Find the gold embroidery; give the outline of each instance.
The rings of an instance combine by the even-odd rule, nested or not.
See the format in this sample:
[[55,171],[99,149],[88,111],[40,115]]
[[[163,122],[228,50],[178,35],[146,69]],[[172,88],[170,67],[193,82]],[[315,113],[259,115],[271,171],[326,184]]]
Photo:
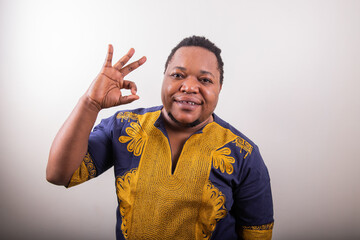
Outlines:
[[247,141],[240,137],[237,138],[236,138],[234,142],[240,149],[240,153],[241,153],[243,149],[244,150],[247,152],[245,156],[244,155],[244,159],[249,155],[247,154],[251,154],[253,149],[253,148]]
[[133,152],[135,156],[140,156],[144,148],[145,144],[147,140],[147,136],[145,132],[137,122],[131,122],[129,127],[127,127],[125,131],[130,136],[120,136],[119,139],[120,142],[123,143],[130,141],[127,146],[127,150],[130,152]]
[[242,226],[243,229],[254,230],[272,230],[274,225],[274,223],[270,223],[268,224],[256,226]]
[[242,236],[242,239],[247,240],[259,239],[264,240],[271,240],[272,238],[272,231],[274,223],[271,223],[269,224],[257,226],[243,226],[240,233],[240,236]]
[[89,153],[87,153],[84,158],[83,160],[88,170],[89,174],[89,179],[94,178],[96,175],[96,169],[92,159]]
[[214,168],[216,169],[220,168],[220,170],[223,174],[226,171],[229,175],[233,173],[233,168],[232,163],[235,163],[235,159],[233,157],[227,156],[231,154],[231,151],[228,147],[224,148],[214,151],[212,155],[212,160]]
[[128,239],[129,232],[129,228],[131,225],[131,216],[132,216],[131,212],[134,200],[134,196],[132,195],[131,194],[131,189],[135,189],[138,177],[137,173],[137,169],[133,169],[128,172],[129,173],[124,174],[124,176],[116,178],[116,188],[117,194],[119,201],[119,208],[122,219],[121,229],[126,240],[127,239]]
[[204,188],[202,203],[202,206],[199,212],[199,219],[196,228],[200,228],[197,230],[197,234],[201,234],[201,236],[197,236],[197,239],[208,239],[211,237],[212,233],[215,229],[217,222],[226,216],[227,212],[225,205],[225,196],[208,180]]
[[138,115],[132,112],[120,112],[119,114],[118,112],[117,119],[121,119],[121,121],[122,123],[124,119],[128,121],[129,123],[131,119],[132,120],[138,120],[138,116],[137,118]]
[[84,158],[81,164],[77,170],[76,170],[72,176],[70,181],[67,187],[69,188],[82,183],[96,176],[96,169],[94,164],[89,153],[87,153]]
[[[230,131],[215,123],[210,123],[203,129],[203,133],[192,135],[185,144],[174,173],[172,173],[171,152],[168,139],[154,124],[158,118],[161,111],[138,115],[138,123],[132,122],[125,132],[130,136],[120,136],[119,141],[124,143],[128,142],[128,150],[137,153],[141,156],[137,172],[130,172],[117,180],[117,186],[120,209],[124,224],[122,230],[127,239],[158,239],[160,235],[162,239],[202,239],[206,236],[210,237],[212,232],[215,228],[217,221],[227,215],[224,207],[225,199],[224,195],[215,188],[208,182],[212,164],[213,149],[219,149],[238,137]],[[203,139],[212,139],[207,142]],[[137,152],[137,148],[142,149]]]

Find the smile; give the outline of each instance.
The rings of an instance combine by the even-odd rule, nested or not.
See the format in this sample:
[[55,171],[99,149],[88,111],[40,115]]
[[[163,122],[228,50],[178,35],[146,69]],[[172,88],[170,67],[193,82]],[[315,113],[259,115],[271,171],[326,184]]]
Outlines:
[[200,105],[196,103],[191,101],[175,101],[178,103],[184,104],[195,105]]

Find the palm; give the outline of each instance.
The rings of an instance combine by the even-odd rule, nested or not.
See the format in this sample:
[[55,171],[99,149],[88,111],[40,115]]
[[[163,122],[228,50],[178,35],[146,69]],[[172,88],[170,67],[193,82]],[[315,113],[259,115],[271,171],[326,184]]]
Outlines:
[[[144,57],[126,66],[123,66],[127,63],[134,53],[134,49],[130,49],[128,53],[120,59],[117,63],[112,66],[112,59],[113,49],[111,45],[109,45],[107,57],[105,62],[101,71],[92,84],[87,92],[87,96],[96,103],[99,107],[101,109],[129,103],[139,98],[136,94],[136,83],[123,79],[126,75],[140,66],[146,61],[146,58]],[[120,89],[131,89],[131,95],[123,96]]]

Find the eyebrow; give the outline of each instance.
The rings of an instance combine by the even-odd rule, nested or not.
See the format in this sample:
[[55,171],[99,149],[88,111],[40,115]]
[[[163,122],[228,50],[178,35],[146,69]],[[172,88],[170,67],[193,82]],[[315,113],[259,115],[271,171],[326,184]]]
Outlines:
[[212,75],[215,79],[215,77],[212,73],[207,71],[201,70],[200,72],[203,74],[207,74]]
[[[200,70],[200,73],[203,74],[208,74],[214,77],[215,79],[215,76],[210,72],[204,70]],[[188,70],[187,69],[183,67],[177,66],[174,68],[184,71]]]

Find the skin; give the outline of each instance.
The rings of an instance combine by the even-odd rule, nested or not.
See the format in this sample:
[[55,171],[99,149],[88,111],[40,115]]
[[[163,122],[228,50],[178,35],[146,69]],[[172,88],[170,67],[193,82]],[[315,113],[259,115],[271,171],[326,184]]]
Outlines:
[[[172,152],[172,169],[174,171],[183,146],[185,142],[191,135],[199,130],[209,123],[213,121],[212,114],[217,104],[222,85],[220,83],[220,74],[216,57],[211,51],[200,47],[190,46],[192,47],[182,47],[178,49],[169,63],[164,75],[161,96],[164,107],[162,111],[165,121],[165,126],[168,134]],[[198,123],[193,127],[193,123]]]
[[[101,109],[130,103],[140,98],[136,94],[137,88],[135,83],[124,79],[125,76],[146,62],[146,57],[143,57],[136,61],[127,65],[126,64],[134,54],[135,49],[129,49],[131,50],[112,66],[113,46],[109,45],[105,62],[100,72],[84,95],[80,99],[78,103],[68,118],[60,129],[55,138],[51,147],[46,172],[46,179],[53,184],[66,186],[69,182],[72,175],[80,165],[87,151],[89,136],[98,114]],[[121,89],[130,89],[131,94],[127,96],[122,96]]]

